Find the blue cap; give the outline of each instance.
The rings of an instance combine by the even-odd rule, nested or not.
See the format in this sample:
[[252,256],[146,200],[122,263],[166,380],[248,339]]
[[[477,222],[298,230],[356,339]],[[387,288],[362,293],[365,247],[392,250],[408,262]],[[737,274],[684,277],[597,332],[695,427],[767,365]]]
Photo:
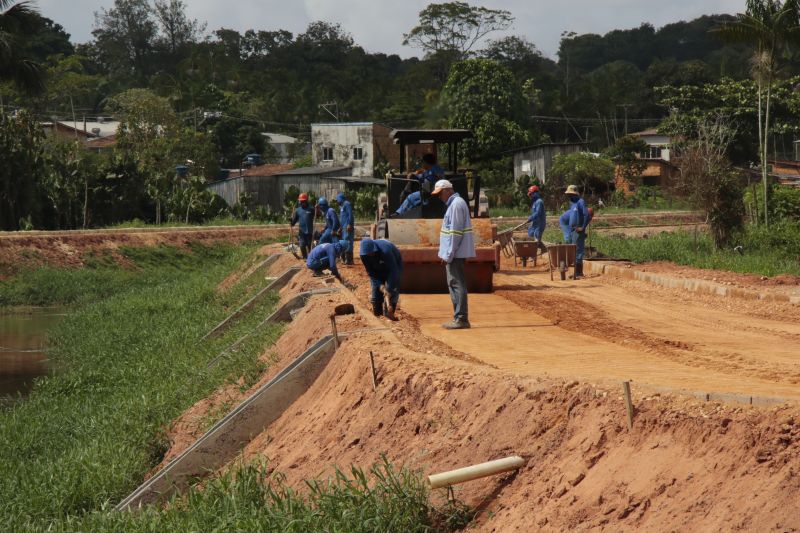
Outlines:
[[363,256],[371,254],[377,252],[378,248],[374,240],[365,237],[361,240],[360,251],[360,255]]
[[339,241],[335,242],[334,245],[334,249],[337,253],[341,253],[349,248],[349,244],[345,241]]
[[342,203],[346,198],[345,194],[343,192],[339,192],[336,197],[337,202]]
[[327,206],[328,204],[328,203],[327,199],[323,196],[318,199],[318,204],[322,206]]

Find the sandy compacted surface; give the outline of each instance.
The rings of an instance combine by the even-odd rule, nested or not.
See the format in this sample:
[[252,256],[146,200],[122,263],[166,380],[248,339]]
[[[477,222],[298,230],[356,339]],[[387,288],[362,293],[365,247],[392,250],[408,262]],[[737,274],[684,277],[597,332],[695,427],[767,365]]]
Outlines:
[[[520,471],[459,485],[455,493],[478,510],[477,525],[480,531],[642,530],[647,531],[794,531],[800,529],[800,410],[794,402],[799,395],[798,339],[800,324],[792,314],[772,316],[767,308],[725,309],[718,301],[595,278],[578,282],[549,282],[549,276],[515,271],[496,276],[497,293],[471,297],[473,330],[447,333],[438,326],[449,317],[449,300],[443,295],[401,297],[400,322],[391,323],[368,312],[366,279],[359,265],[341,270],[352,288],[314,297],[287,327],[283,338],[263,352],[271,365],[262,378],[263,383],[330,329],[328,316],[337,303],[354,303],[357,314],[342,320],[341,329],[351,332],[320,377],[297,402],[246,446],[243,458],[267,457],[270,467],[286,474],[288,482],[301,489],[306,479],[331,475],[334,465],[367,467],[385,454],[392,461],[428,474],[516,454],[528,460]],[[173,455],[203,432],[198,421],[223,403],[234,405],[249,393],[232,385],[188,410],[172,427]],[[786,402],[767,406],[699,400],[687,393],[702,391],[786,398]],[[299,292],[332,284],[303,270],[281,293],[282,301]],[[628,430],[620,379],[633,379],[635,414],[633,428]],[[286,255],[273,264],[271,276],[300,262]],[[373,391],[368,352],[373,351],[378,369],[378,389]]]

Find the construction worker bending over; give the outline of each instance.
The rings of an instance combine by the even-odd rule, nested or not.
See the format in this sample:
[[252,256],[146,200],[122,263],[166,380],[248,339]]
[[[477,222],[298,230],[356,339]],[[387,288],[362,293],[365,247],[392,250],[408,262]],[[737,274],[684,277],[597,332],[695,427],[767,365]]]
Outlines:
[[448,206],[442,223],[438,256],[446,265],[447,282],[454,309],[454,321],[442,325],[446,329],[466,329],[471,328],[468,317],[468,299],[465,266],[466,259],[476,257],[474,240],[468,204],[459,194],[455,192],[452,184],[447,180],[440,180],[436,184],[432,195],[439,197],[441,201]]
[[577,187],[574,185],[569,185],[565,193],[568,197],[571,204],[569,210],[570,243],[577,245],[576,254],[574,279],[579,279],[583,277],[583,264],[586,234],[586,229],[589,222],[589,213],[585,202],[581,197]]
[[298,198],[299,203],[298,207],[294,210],[290,223],[292,227],[299,224],[298,238],[298,242],[302,255],[303,259],[306,259],[312,243],[313,237],[314,210],[309,207],[308,200],[308,195],[305,193],[301,193]]
[[426,202],[423,198],[422,191],[429,193],[435,187],[435,183],[444,177],[444,170],[437,164],[437,160],[435,154],[425,154],[422,158],[422,168],[414,173],[409,173],[407,177],[410,180],[416,180],[420,183],[420,191],[410,192],[410,189],[412,181],[409,182],[404,191],[405,198],[395,214],[400,215]]
[[341,227],[341,240],[345,242],[347,246],[346,250],[343,252],[342,257],[344,264],[350,265],[354,264],[353,258],[354,252],[354,221],[353,208],[351,203],[346,197],[344,193],[340,192],[337,196],[337,201],[340,206],[340,215],[339,220]]
[[323,216],[325,222],[325,226],[320,235],[318,242],[319,244],[328,243],[333,243],[338,240],[337,235],[340,228],[339,220],[334,209],[330,207],[326,198],[324,197],[320,197],[317,204],[321,215]]
[[307,260],[307,267],[314,272],[314,275],[319,276],[323,275],[323,270],[328,269],[335,277],[341,281],[341,277],[336,264],[336,258],[341,255],[345,243],[337,242],[335,243],[324,243],[317,246],[309,253]]
[[546,225],[546,210],[537,185],[532,185],[528,191],[528,197],[532,200],[531,215],[528,220],[530,224],[528,232],[529,237],[535,239],[539,248],[544,252],[546,249],[542,242],[542,238]]
[[559,219],[559,225],[562,232],[563,237],[563,241],[566,245],[570,243],[570,238],[571,232],[569,224],[570,215],[571,211],[569,210],[561,215]]
[[371,288],[370,302],[375,316],[384,316],[384,299],[388,299],[385,316],[391,320],[397,320],[396,312],[400,291],[400,282],[403,266],[400,252],[394,244],[387,240],[374,240],[366,238],[361,240],[360,255],[361,260],[370,278]]

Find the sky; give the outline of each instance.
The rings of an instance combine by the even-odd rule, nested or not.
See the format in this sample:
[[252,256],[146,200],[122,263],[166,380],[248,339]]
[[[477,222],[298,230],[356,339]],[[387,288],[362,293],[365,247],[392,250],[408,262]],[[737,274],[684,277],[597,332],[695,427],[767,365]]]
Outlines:
[[[208,23],[209,32],[222,27],[244,31],[248,29],[267,30],[284,29],[296,34],[302,32],[312,20],[321,20],[340,23],[362,47],[371,52],[395,53],[405,57],[420,54],[417,50],[402,45],[402,35],[415,25],[419,12],[432,0],[185,0],[189,16]],[[555,57],[562,30],[580,33],[604,33],[610,30],[636,27],[645,21],[659,27],[671,22],[691,19],[704,14],[743,12],[745,0],[670,0],[666,2],[633,0],[485,0],[478,2],[471,0],[471,4],[510,11],[516,18],[514,26],[506,33],[525,36],[549,57]],[[113,0],[34,0],[41,13],[62,25],[72,36],[73,42],[90,41],[95,11],[113,6]]]

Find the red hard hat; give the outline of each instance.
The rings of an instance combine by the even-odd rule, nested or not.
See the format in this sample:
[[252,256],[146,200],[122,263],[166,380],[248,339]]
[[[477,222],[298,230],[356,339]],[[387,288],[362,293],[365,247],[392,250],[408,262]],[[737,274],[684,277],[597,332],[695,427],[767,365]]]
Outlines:
[[308,201],[308,194],[304,193],[301,193],[298,198],[298,201]]
[[538,185],[532,185],[528,190],[528,194],[530,195],[534,193],[539,192],[540,188],[539,189]]

